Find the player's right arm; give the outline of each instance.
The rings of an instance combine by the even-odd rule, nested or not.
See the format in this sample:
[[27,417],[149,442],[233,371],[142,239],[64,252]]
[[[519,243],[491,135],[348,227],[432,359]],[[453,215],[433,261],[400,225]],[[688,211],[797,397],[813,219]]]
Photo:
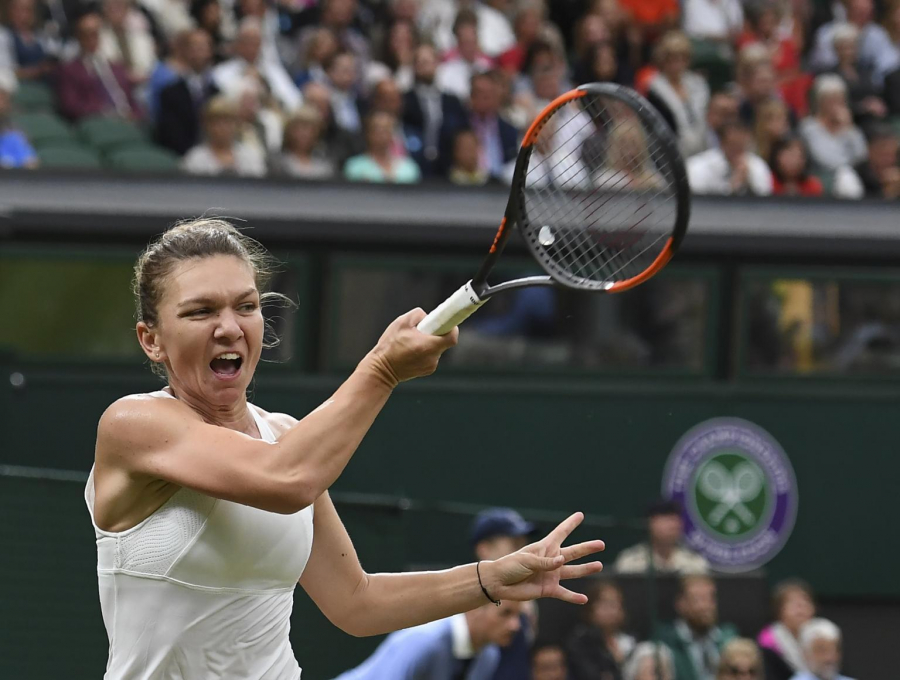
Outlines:
[[284,433],[274,445],[226,428],[207,424],[179,402],[145,397],[120,399],[106,411],[100,421],[96,454],[98,473],[125,472],[131,486],[148,485],[155,479],[190,488],[208,495],[280,513],[292,513],[312,504],[339,476],[399,381],[433,372],[441,353],[455,343],[456,334],[440,338],[421,333],[414,327],[425,315],[420,309],[401,317],[390,326],[376,347],[329,400]]

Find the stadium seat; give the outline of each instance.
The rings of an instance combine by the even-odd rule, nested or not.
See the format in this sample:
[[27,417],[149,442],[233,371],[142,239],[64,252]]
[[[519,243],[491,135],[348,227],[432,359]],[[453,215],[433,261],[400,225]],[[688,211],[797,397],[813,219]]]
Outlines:
[[37,150],[43,168],[50,168],[94,169],[101,167],[100,157],[96,152],[89,148],[82,146],[61,146],[57,147],[47,147]]
[[72,131],[66,122],[51,112],[29,112],[12,115],[13,124],[26,135],[31,143],[37,148],[44,146],[61,146],[75,142]]
[[55,95],[52,89],[47,85],[41,82],[35,81],[20,81],[16,92],[13,98],[13,105],[16,110],[23,111],[52,111],[55,105]]
[[138,146],[132,146],[118,149],[107,155],[107,166],[131,172],[178,172],[180,159],[177,155],[163,149],[145,144]]
[[112,117],[91,117],[83,120],[77,125],[81,138],[90,146],[105,154],[110,153],[118,147],[133,145],[146,142],[146,134],[135,124],[123,119]]

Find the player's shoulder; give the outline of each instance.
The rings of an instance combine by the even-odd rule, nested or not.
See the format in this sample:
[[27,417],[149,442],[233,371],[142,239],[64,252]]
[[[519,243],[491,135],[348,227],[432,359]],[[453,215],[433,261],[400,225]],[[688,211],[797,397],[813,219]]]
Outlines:
[[110,443],[135,441],[144,438],[155,439],[157,435],[162,435],[167,431],[166,424],[176,422],[179,417],[187,417],[177,400],[161,398],[150,393],[129,395],[119,398],[108,407],[101,416],[98,426],[98,443]]
[[276,412],[270,412],[258,406],[253,405],[267,423],[272,429],[277,440],[291,428],[299,422],[296,418],[288,414]]

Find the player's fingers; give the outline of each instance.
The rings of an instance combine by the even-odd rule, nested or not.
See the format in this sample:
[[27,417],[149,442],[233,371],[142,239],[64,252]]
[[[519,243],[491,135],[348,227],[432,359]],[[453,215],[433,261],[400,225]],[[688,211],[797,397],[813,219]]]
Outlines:
[[597,561],[578,565],[567,565],[562,567],[560,571],[560,579],[564,580],[584,577],[601,572],[603,568],[602,562]]
[[587,596],[581,593],[577,593],[558,585],[557,588],[549,595],[552,597],[573,604],[586,604],[588,600]]
[[403,325],[409,327],[415,327],[424,319],[427,314],[422,308],[416,308],[411,310],[400,317],[403,321]]
[[601,540],[594,540],[566,547],[561,549],[561,554],[566,558],[566,562],[570,562],[604,550],[606,544]]
[[550,556],[541,556],[530,553],[522,553],[521,557],[523,565],[533,572],[543,572],[550,571],[557,569],[565,564],[565,559],[562,555]]
[[559,546],[585,518],[582,512],[576,512],[562,522],[548,535],[547,539],[554,545]]

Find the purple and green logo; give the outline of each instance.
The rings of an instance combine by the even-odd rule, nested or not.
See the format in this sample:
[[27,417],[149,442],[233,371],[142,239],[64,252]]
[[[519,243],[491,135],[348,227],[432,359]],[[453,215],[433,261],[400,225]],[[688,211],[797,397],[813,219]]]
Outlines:
[[681,503],[685,524],[685,539],[688,545],[706,557],[715,568],[723,571],[740,572],[754,569],[769,561],[785,544],[793,528],[798,506],[798,496],[795,475],[787,456],[776,440],[761,427],[740,418],[714,418],[695,426],[678,441],[668,459],[663,478],[663,495]]

